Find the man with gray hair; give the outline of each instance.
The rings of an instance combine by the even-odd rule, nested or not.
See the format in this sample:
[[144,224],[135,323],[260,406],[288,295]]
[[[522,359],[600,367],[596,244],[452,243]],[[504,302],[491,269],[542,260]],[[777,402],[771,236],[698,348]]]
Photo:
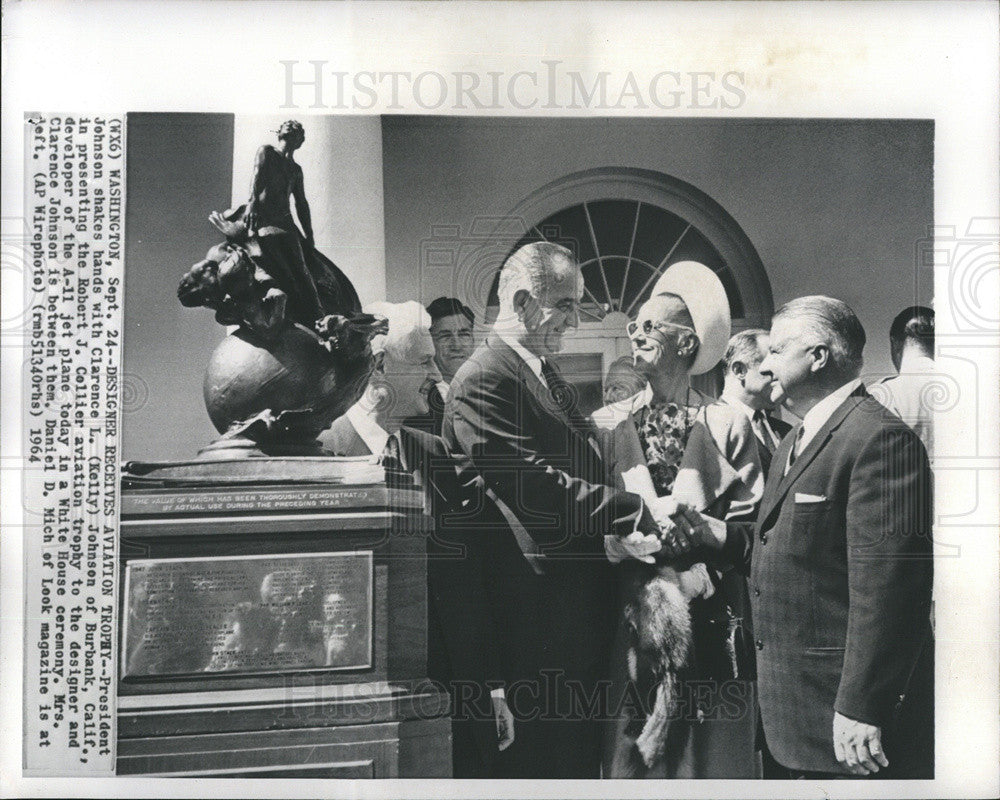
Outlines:
[[606,677],[611,644],[613,582],[604,547],[605,534],[656,534],[660,530],[638,496],[616,489],[613,478],[590,439],[587,423],[576,407],[574,391],[549,360],[561,350],[563,335],[577,327],[584,282],[579,267],[569,249],[543,241],[522,246],[507,259],[499,278],[500,311],[492,332],[453,377],[442,433],[452,450],[466,456],[461,480],[487,494],[504,518],[482,522],[487,603],[501,656],[493,698],[500,709],[500,747],[494,777],[529,778],[597,778],[600,770],[600,685]]
[[859,378],[866,333],[848,305],[830,297],[809,296],[789,302],[774,315],[768,353],[758,370],[781,384],[788,406],[803,419],[777,449],[762,501],[752,545],[751,596],[757,649],[760,709],[767,746],[776,761],[796,776],[821,777],[875,775],[894,778],[933,777],[933,640],[929,620],[932,578],[931,475],[926,452],[917,435],[867,393]]
[[376,336],[371,344],[377,364],[361,398],[328,428],[319,438],[325,448],[340,456],[385,455],[398,459],[400,451],[396,435],[406,417],[429,412],[428,394],[442,378],[434,361],[434,348],[429,329],[431,322],[426,310],[414,300],[401,303],[376,302],[366,306],[365,312],[385,317],[389,324],[387,334]]
[[770,376],[760,374],[760,365],[768,350],[769,343],[768,332],[762,329],[748,329],[731,336],[723,358],[724,370],[724,385],[720,401],[737,408],[750,420],[756,439],[764,475],[768,473],[774,451],[782,439],[791,429],[791,425],[770,414],[780,406],[783,395],[780,384]]

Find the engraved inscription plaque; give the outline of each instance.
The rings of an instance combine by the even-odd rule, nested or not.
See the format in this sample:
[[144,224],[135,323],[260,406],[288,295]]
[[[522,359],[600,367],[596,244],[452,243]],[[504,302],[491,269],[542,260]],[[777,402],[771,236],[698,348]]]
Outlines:
[[132,560],[126,566],[122,661],[123,678],[221,673],[271,673],[280,671],[365,669],[372,664],[373,555],[371,551],[337,553]]

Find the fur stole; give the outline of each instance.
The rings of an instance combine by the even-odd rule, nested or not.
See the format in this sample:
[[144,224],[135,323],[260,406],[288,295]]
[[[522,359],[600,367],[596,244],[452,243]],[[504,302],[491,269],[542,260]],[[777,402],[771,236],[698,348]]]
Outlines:
[[676,714],[678,703],[679,672],[688,665],[692,649],[692,619],[690,603],[694,597],[710,597],[714,589],[705,564],[697,562],[684,570],[668,565],[639,565],[629,584],[624,611],[630,634],[627,660],[629,676],[638,689],[640,698],[654,698],[650,708],[636,709],[635,727],[643,725],[636,738],[636,745],[647,767],[651,767],[662,754],[670,721]]

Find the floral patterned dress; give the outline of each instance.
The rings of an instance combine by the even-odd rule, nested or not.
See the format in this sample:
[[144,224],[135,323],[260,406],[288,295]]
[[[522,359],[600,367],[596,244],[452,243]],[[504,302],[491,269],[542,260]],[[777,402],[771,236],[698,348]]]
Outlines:
[[686,404],[681,405],[671,402],[655,402],[644,408],[636,417],[636,425],[656,491],[659,496],[670,495],[690,433],[700,407]]
[[[732,687],[742,671],[737,664],[735,638],[740,632],[725,599],[727,593],[719,590],[709,598],[688,600],[659,591],[656,566],[626,560],[618,568],[623,593],[620,602],[624,611],[612,655],[612,717],[605,740],[604,776],[615,778],[642,778],[753,777],[756,768],[751,763],[756,720],[750,715],[742,714],[743,725],[724,723],[709,732],[706,718],[718,717],[722,703],[716,689],[706,701],[705,687]],[[672,494],[693,427],[700,420],[705,421],[701,396],[692,391],[685,403],[655,401],[635,412],[633,418],[646,463],[658,497]],[[676,637],[658,636],[661,647],[651,648],[648,636],[652,617],[639,608],[655,608],[658,618],[688,619],[685,645]],[[700,559],[695,554],[671,563],[678,570],[690,569]],[[651,763],[642,752],[656,751],[658,743],[662,753]],[[666,713],[658,704],[658,699],[670,698]],[[671,687],[665,694],[658,693],[661,684]],[[659,718],[659,727],[648,723]]]

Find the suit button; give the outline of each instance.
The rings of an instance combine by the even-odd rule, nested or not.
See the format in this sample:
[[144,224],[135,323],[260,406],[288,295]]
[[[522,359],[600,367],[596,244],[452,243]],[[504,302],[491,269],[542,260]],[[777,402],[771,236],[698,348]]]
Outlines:
[[756,643],[756,648],[759,650],[763,650],[764,646],[764,644],[762,640],[757,638]]
[[760,538],[761,544],[762,544],[766,545],[767,541],[767,535],[765,534],[761,534]]
[[754,596],[758,598],[761,594],[759,587],[755,586],[753,590]]

